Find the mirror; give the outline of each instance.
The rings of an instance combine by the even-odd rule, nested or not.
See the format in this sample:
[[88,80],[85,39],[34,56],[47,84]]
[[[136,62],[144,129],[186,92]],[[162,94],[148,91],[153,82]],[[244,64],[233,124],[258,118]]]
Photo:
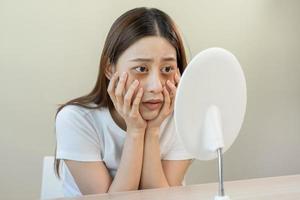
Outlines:
[[224,196],[223,181],[223,177],[222,152],[227,151],[237,137],[244,119],[246,108],[246,83],[244,74],[238,61],[234,55],[225,49],[219,48],[210,48],[199,53],[191,60],[183,74],[178,86],[175,102],[175,122],[176,128],[183,142],[186,149],[196,158],[200,160],[210,160],[219,157],[219,179],[220,183],[219,196]]

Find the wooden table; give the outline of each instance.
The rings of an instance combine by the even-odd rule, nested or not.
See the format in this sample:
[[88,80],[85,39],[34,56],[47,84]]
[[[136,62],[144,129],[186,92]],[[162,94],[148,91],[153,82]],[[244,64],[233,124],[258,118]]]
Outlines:
[[[235,181],[224,182],[225,192],[232,200],[300,200],[300,175],[291,175],[289,176],[273,177],[265,178],[251,179]],[[189,185],[187,186],[144,190],[124,192],[120,192],[111,194],[89,195],[77,198],[60,198],[60,200],[69,200],[73,199],[80,200],[182,200],[213,200],[218,190],[218,183],[210,183],[208,184]]]

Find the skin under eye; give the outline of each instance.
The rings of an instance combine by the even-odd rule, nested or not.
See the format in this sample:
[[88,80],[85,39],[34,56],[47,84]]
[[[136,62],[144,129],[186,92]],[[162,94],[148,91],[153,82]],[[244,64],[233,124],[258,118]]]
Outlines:
[[166,74],[171,73],[175,70],[174,69],[172,66],[167,66],[162,68],[161,67],[161,71],[164,73],[168,73]]

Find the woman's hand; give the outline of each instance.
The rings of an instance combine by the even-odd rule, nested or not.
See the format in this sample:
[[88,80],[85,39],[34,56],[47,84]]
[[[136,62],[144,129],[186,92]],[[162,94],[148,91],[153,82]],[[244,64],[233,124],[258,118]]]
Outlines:
[[[125,92],[125,88],[127,77],[127,73],[125,72],[119,77],[117,71],[111,79],[107,90],[113,103],[115,108],[120,115],[125,120],[127,128],[127,133],[131,132],[133,133],[140,132],[144,133],[147,125],[146,121],[141,116],[139,111],[139,107],[143,93],[143,88],[139,88],[137,93],[135,99],[132,99],[135,92],[139,85],[139,81],[135,80],[130,86],[127,92]],[[120,78],[119,79],[118,83],[115,82]]]
[[[174,108],[174,103],[176,94],[177,86],[180,80],[180,73],[178,69],[174,76],[174,82],[167,80],[166,84],[168,87],[167,89],[166,85],[163,89],[164,101],[164,103],[158,115],[155,119],[148,121],[147,126],[147,131],[151,130],[159,130],[161,123],[173,112]],[[150,131],[152,132],[159,133],[159,131]]]

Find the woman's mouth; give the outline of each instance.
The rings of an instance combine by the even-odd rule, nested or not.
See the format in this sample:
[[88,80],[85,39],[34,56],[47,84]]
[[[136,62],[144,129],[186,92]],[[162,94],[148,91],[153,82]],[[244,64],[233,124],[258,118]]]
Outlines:
[[142,104],[150,110],[155,110],[161,107],[162,103],[162,101],[160,100],[152,100],[148,101],[142,102],[144,103]]

